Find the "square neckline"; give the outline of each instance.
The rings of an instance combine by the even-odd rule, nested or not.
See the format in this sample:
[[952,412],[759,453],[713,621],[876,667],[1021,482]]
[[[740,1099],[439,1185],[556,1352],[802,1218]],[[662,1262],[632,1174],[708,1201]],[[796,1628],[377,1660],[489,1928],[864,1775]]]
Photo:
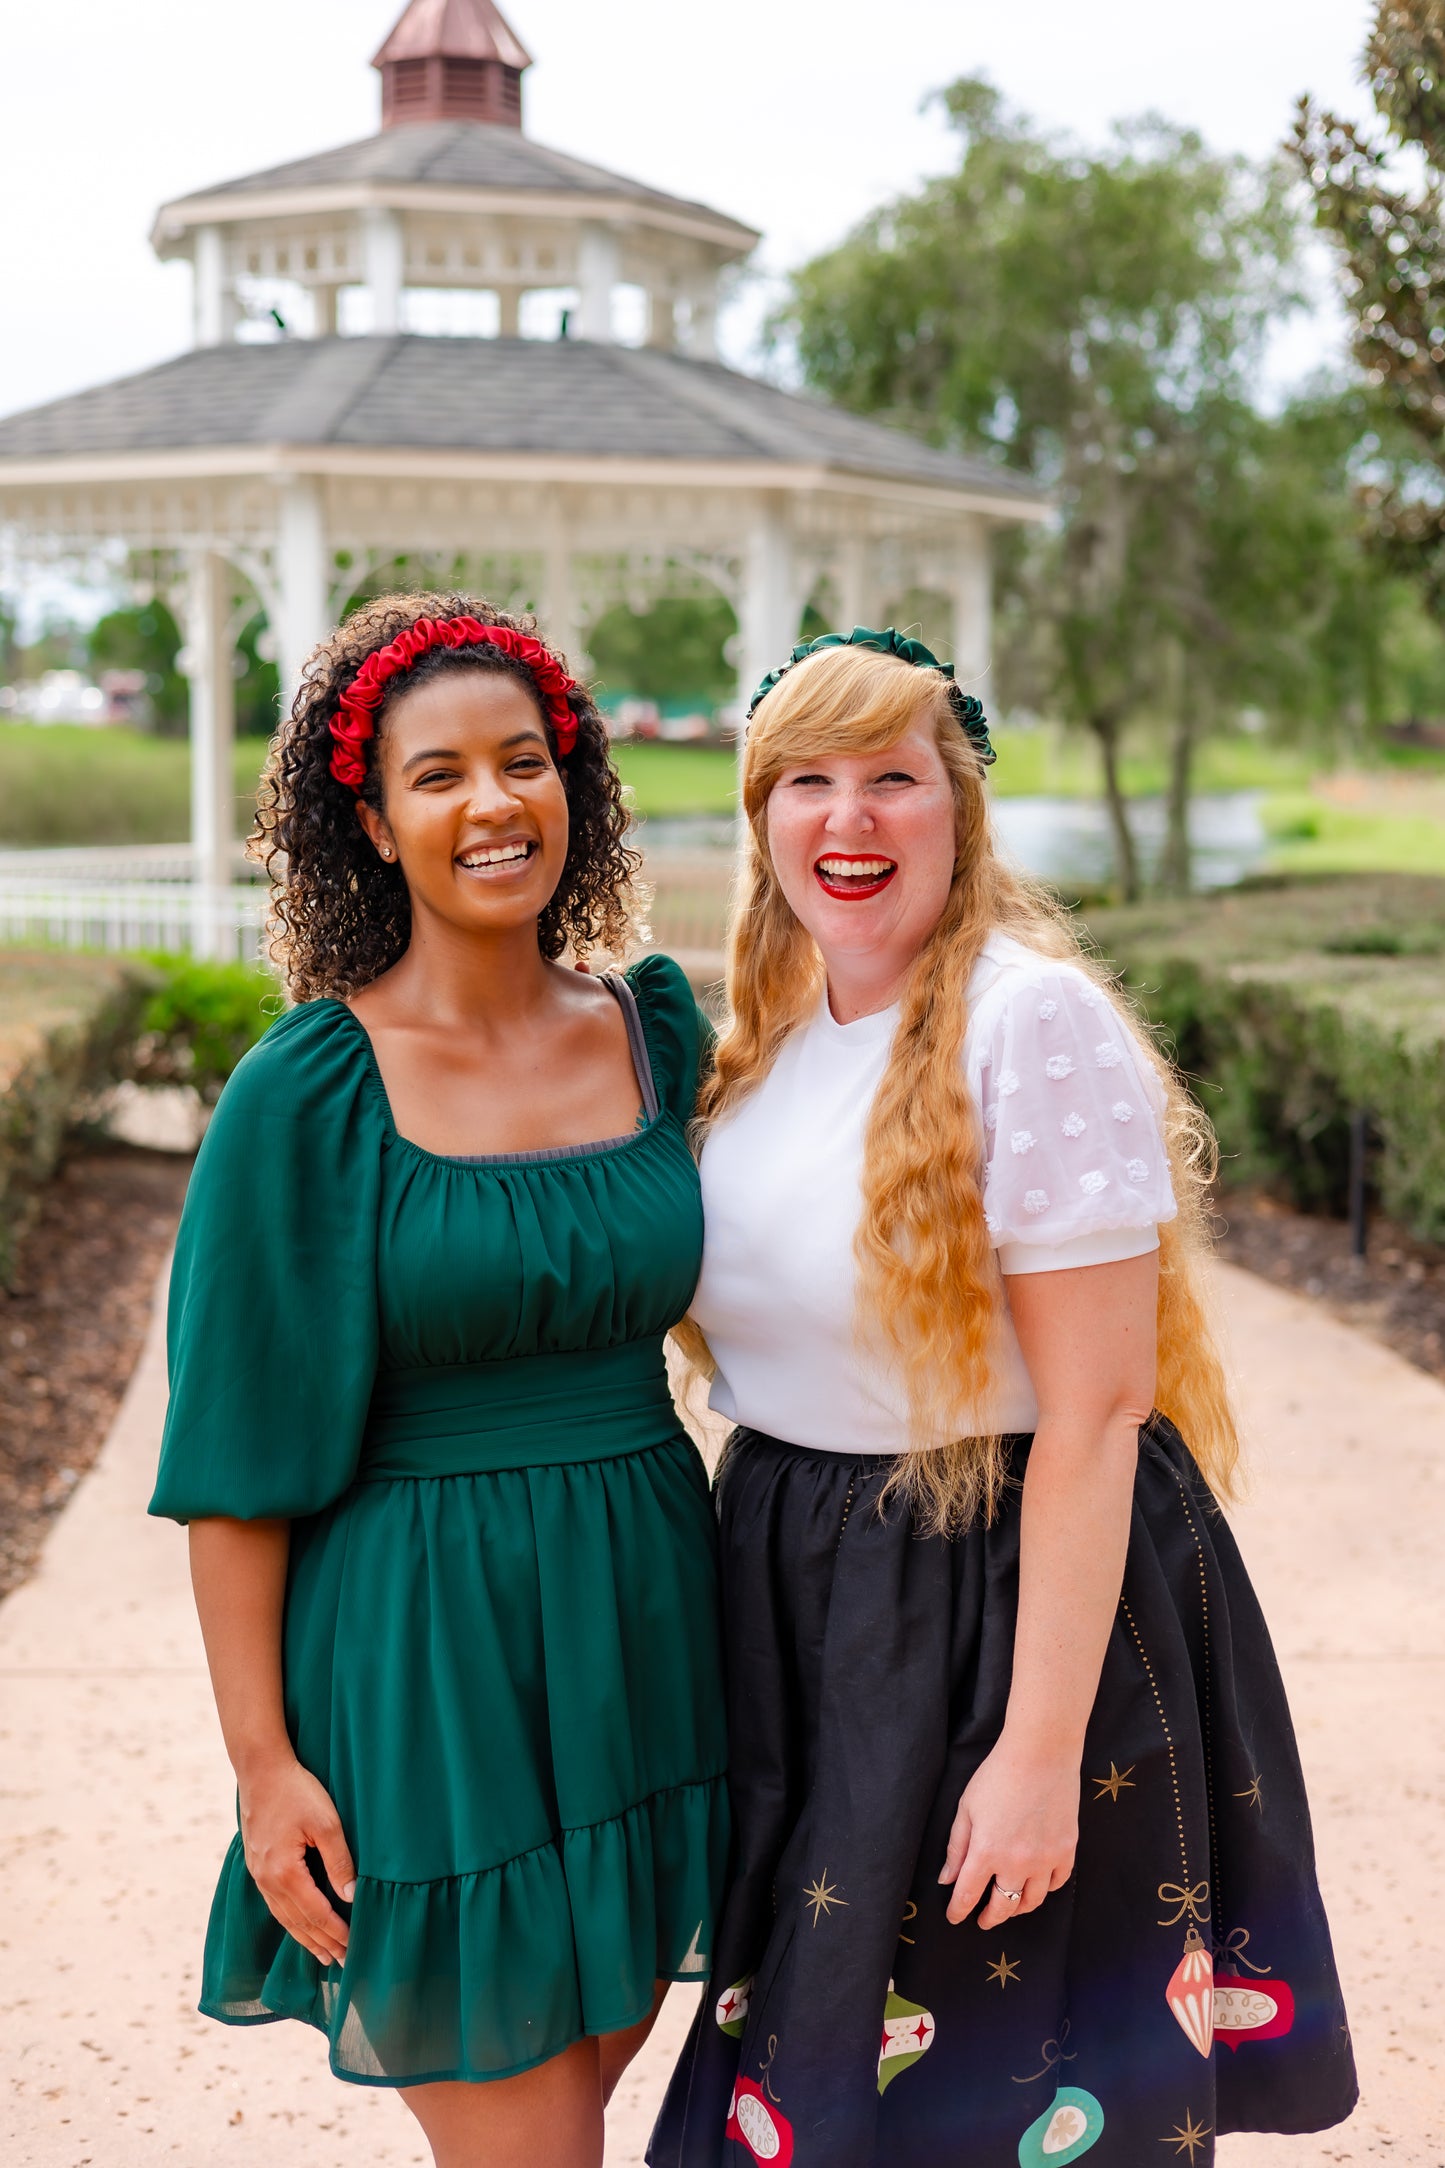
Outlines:
[[[622,1013],[637,1083],[643,1094],[644,1115],[650,1098],[658,1111],[627,1135],[566,1146],[536,1148],[525,1152],[477,1155],[437,1153],[401,1133],[397,1124],[370,1032],[350,1004],[335,995],[321,998],[341,1010],[359,1035],[369,1081],[377,1098],[389,1140],[425,1160],[449,1167],[482,1170],[497,1168],[568,1164],[620,1153],[642,1144],[664,1125],[667,1110],[657,1096],[639,1003],[625,973],[598,974],[604,983],[611,981],[609,988]],[[635,1035],[625,999],[614,989],[622,986],[637,1016]],[[648,1063],[645,1078],[639,1067],[639,1057]]]

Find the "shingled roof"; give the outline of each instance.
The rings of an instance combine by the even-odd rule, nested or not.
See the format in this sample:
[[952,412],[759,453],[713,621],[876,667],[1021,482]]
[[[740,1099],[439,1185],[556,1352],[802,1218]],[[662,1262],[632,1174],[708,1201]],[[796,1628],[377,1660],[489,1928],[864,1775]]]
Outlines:
[[[749,233],[753,230],[703,204],[680,199],[536,142],[509,125],[464,120],[399,123],[367,138],[200,190],[166,204],[158,215],[157,226],[163,226],[168,212],[181,212],[190,203],[352,184],[434,185],[439,187],[599,195],[707,215]],[[237,215],[244,215],[244,203],[237,203]]]
[[985,460],[933,448],[904,433],[712,364],[665,352],[569,340],[446,338],[403,334],[226,345],[193,350],[163,365],[0,420],[0,461],[245,445],[337,446],[721,461],[771,461],[1041,501],[1034,487]]

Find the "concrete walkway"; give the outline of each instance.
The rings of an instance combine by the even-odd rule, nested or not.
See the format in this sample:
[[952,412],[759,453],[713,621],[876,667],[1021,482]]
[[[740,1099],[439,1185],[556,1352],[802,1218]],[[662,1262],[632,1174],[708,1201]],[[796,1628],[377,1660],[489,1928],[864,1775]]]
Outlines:
[[[51,1538],[39,1575],[0,1609],[0,2062],[9,2084],[0,2106],[0,2159],[10,2168],[396,2168],[426,2160],[407,2115],[387,2094],[334,2083],[317,2036],[290,2025],[239,2033],[206,2023],[193,2012],[201,1934],[216,1868],[231,1828],[232,1798],[190,1603],[182,1537],[144,1518],[165,1391],[160,1331],[153,1333],[103,1456]],[[1221,1285],[1254,1455],[1255,1493],[1237,1523],[1279,1646],[1296,1714],[1364,2084],[1364,2104],[1343,2131],[1307,2139],[1236,2137],[1221,2144],[1221,2168],[1314,2168],[1321,2163],[1391,2162],[1395,2168],[1443,2168],[1445,2139],[1445,1389],[1299,1299],[1225,1268]],[[613,2109],[607,2168],[636,2168],[659,2089],[694,1998],[675,1989],[658,2035]]]

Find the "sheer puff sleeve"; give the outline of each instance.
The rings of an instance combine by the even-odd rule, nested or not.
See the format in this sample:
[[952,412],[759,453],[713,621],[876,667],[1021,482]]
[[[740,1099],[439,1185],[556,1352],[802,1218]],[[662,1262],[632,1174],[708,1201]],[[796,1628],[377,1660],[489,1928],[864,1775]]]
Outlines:
[[196,1162],[179,1230],[170,1286],[168,1328],[170,1398],[151,1513],[181,1521],[209,1517],[294,1519],[318,1512],[342,1494],[355,1475],[377,1364],[376,1246],[382,1131],[360,1026],[341,1003],[306,1004],[280,1019],[227,1082]]
[[1163,1093],[1114,1006],[1082,971],[1041,959],[1028,967],[1010,966],[980,1004],[967,1053],[970,1084],[982,1109],[985,1138],[985,1214],[1004,1274],[1046,1271],[1116,1261],[1156,1249],[1158,1227],[1176,1212],[1162,1132]]

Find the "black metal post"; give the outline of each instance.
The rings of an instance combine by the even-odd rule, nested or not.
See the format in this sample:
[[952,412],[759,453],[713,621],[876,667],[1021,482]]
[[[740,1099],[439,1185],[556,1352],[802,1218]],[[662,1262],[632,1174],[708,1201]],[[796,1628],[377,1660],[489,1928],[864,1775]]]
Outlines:
[[1368,1216],[1367,1161],[1369,1118],[1365,1110],[1360,1109],[1352,1113],[1350,1121],[1350,1141],[1348,1195],[1352,1258],[1363,1260],[1366,1255],[1368,1236]]

